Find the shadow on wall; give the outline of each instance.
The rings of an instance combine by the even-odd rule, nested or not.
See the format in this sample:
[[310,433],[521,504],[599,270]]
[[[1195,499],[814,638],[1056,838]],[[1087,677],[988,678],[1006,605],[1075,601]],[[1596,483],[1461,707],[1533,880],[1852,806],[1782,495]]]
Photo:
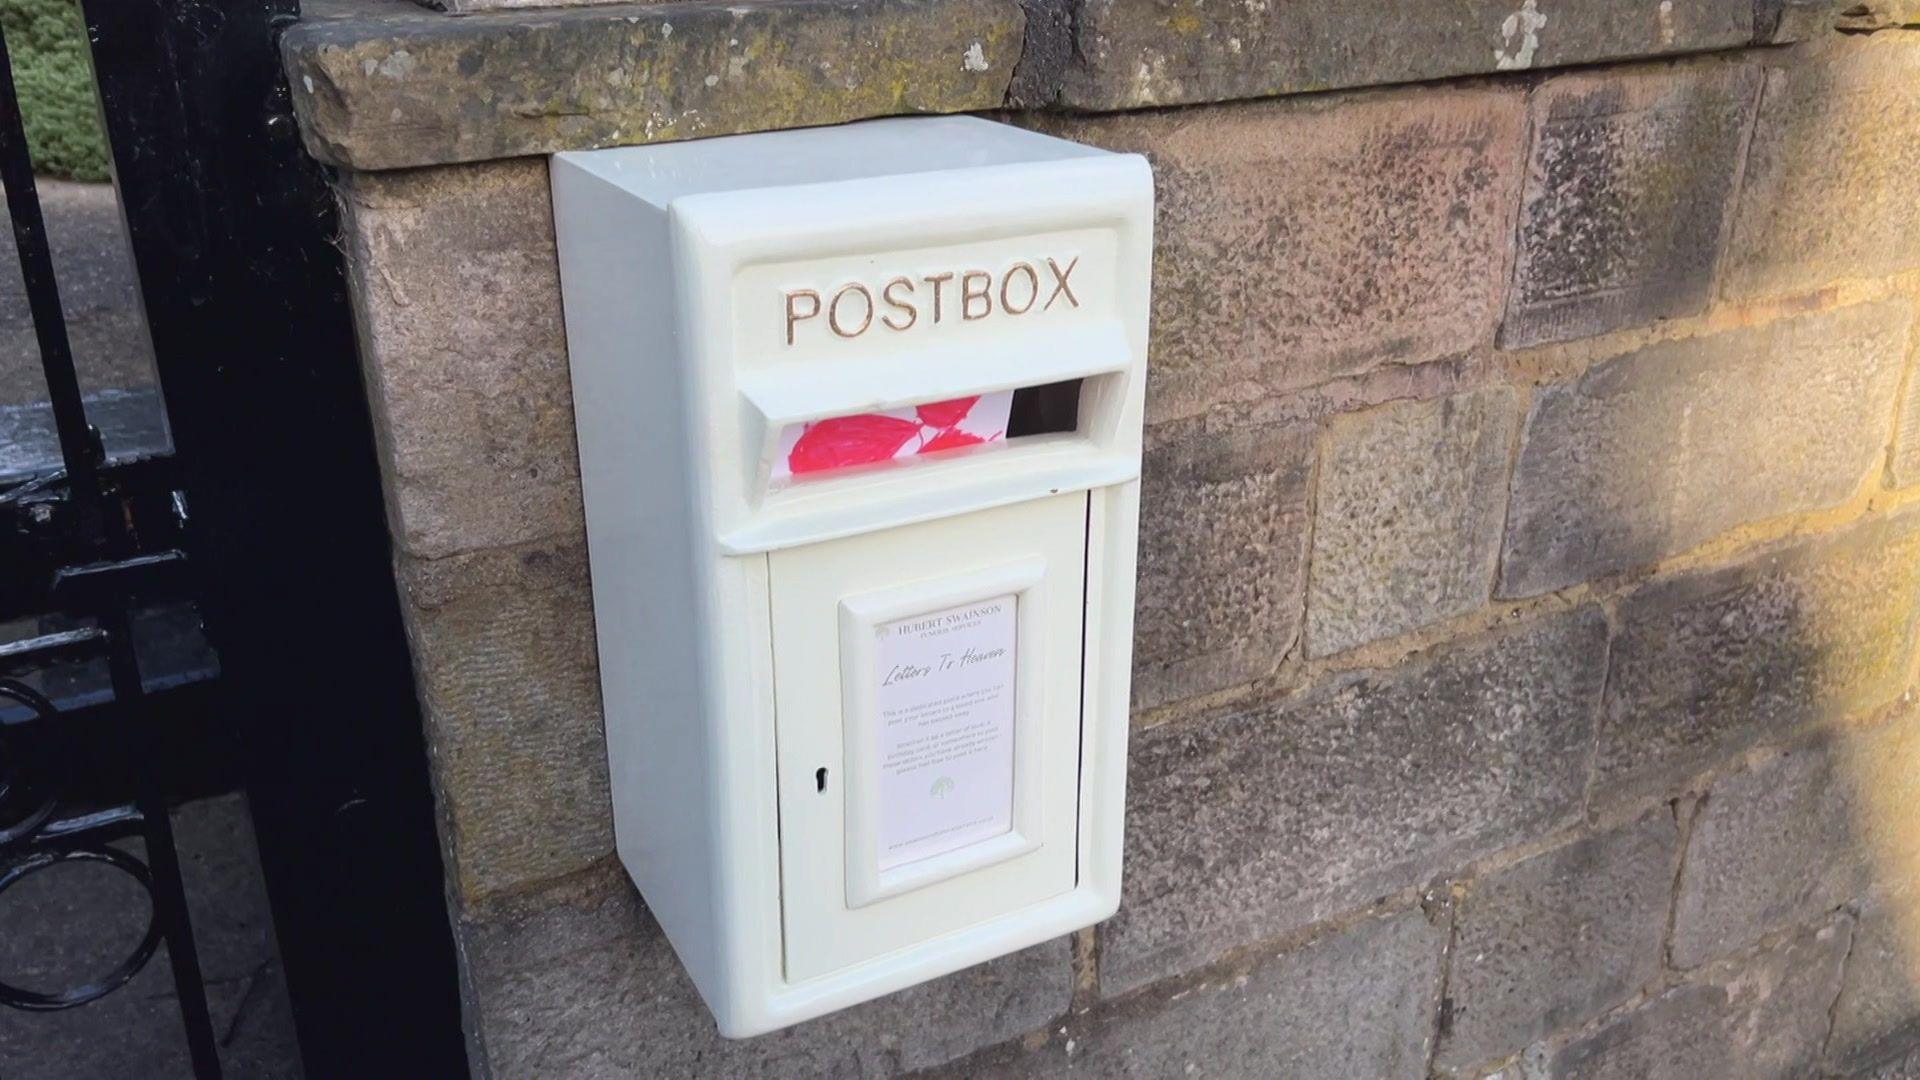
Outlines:
[[[1914,634],[1920,615],[1920,553],[1910,524],[1886,539],[1889,558],[1870,585],[1892,593],[1891,603],[1863,592],[1855,602],[1816,605],[1782,635],[1805,645],[1805,685],[1816,721],[1831,732],[1832,771],[1785,761],[1754,767],[1754,778],[1768,777],[1768,797],[1736,835],[1764,851],[1770,825],[1802,845],[1782,860],[1780,901],[1815,908],[1838,899],[1855,917],[1844,982],[1834,1005],[1825,1055],[1832,1066],[1859,1068],[1920,1043],[1920,707],[1914,702],[1920,674]],[[1912,45],[1920,28],[1838,39],[1849,48],[1831,64],[1783,64],[1769,70],[1732,245],[1740,257],[1722,285],[1731,299],[1813,293],[1836,281],[1893,277],[1892,295],[1907,300],[1909,320],[1920,301],[1920,104],[1920,59]],[[1920,371],[1920,319],[1906,325],[1905,381],[1892,416],[1878,417],[1891,432],[1884,483],[1877,474],[1865,487],[1881,505],[1912,503],[1893,492],[1920,482]],[[1877,666],[1867,682],[1899,698],[1888,711],[1876,715],[1845,689]],[[1845,832],[1829,838],[1816,823],[1838,819]],[[1699,824],[1717,821],[1710,792]],[[1801,798],[1792,790],[1801,775],[1814,788]],[[1780,453],[1790,460],[1798,446],[1780,439]],[[1793,398],[1781,397],[1783,413],[1793,408]],[[1812,368],[1795,372],[1811,385]],[[1783,812],[1771,821],[1762,807]]]
[[[1760,58],[1766,75],[1718,275],[1718,300],[1699,339],[1655,345],[1596,365],[1574,382],[1537,389],[1514,476],[1501,592],[1530,596],[1671,559],[1671,569],[1618,599],[1591,799],[1595,807],[1656,793],[1676,798],[1682,845],[1667,955],[1677,981],[1639,1012],[1683,1007],[1685,993],[1740,956],[1792,956],[1798,932],[1837,933],[1770,976],[1756,961],[1724,993],[1755,1000],[1736,1038],[1760,1074],[1801,1075],[1808,1062],[1788,1058],[1781,1031],[1803,1018],[1768,1012],[1767,997],[1821,1011],[1813,1045],[1833,1074],[1853,1074],[1920,1045],[1920,659],[1920,513],[1911,486],[1920,481],[1915,364],[1920,296],[1920,57],[1913,30],[1834,39],[1830,54],[1812,46]],[[1551,489],[1549,475],[1595,470],[1574,500],[1529,505],[1527,491]],[[1623,1057],[1632,1024],[1609,1021]],[[1557,444],[1542,433],[1581,431]]]
[[[1920,30],[1793,48],[1565,72],[1497,83],[1064,122],[1065,132],[1154,154],[1161,199],[1155,347],[1162,431],[1205,412],[1206,430],[1146,477],[1139,618],[1143,654],[1227,656],[1227,672],[1136,671],[1136,704],[1149,709],[1133,751],[1125,906],[1097,943],[1100,1013],[1072,1034],[1085,1060],[1248,1062],[1368,1053],[1399,1076],[1435,1021],[1422,1005],[1374,1009],[1360,1032],[1347,975],[1278,1019],[1280,995],[1305,994],[1313,949],[1382,949],[1361,908],[1442,876],[1461,899],[1439,989],[1438,1068],[1472,1070],[1522,1058],[1553,1076],[1845,1075],[1920,1044],[1920,712],[1913,698],[1920,605],[1920,424],[1909,424],[1920,283]],[[1479,439],[1506,449],[1516,416],[1468,370],[1455,381],[1341,405],[1333,420],[1262,431],[1195,387],[1229,379],[1269,406],[1318,353],[1255,319],[1281,295],[1363,277],[1376,310],[1405,310],[1400,293],[1470,303],[1457,283],[1365,275],[1365,253],[1316,275],[1287,173],[1322,177],[1309,208],[1339,207],[1382,266],[1449,264],[1408,258],[1424,207],[1406,195],[1370,221],[1364,152],[1327,155],[1329,128],[1396,149],[1388,165],[1443,192],[1452,172],[1375,131],[1374,107],[1410,124],[1442,102],[1452,118],[1497,115],[1525,90],[1530,121],[1522,192],[1521,253],[1492,369],[1531,389],[1514,465],[1495,453],[1489,490],[1465,484]],[[1170,283],[1198,283],[1231,258],[1250,306],[1193,318]],[[1379,981],[1419,997],[1427,955],[1414,942]],[[1234,1008],[1271,1026],[1203,1049],[1183,1023],[1222,1033]],[[1309,530],[1312,559],[1250,564]],[[1279,633],[1255,642],[1246,622],[1284,608]],[[1451,340],[1402,361],[1436,370],[1456,349]],[[1197,640],[1209,616],[1247,657]],[[1386,376],[1368,368],[1340,390],[1364,399]],[[1307,576],[1303,642],[1297,595],[1274,569]],[[1465,194],[1450,200],[1465,233],[1482,220]],[[1503,138],[1471,144],[1497,172]],[[1484,348],[1469,310],[1458,350]],[[1342,325],[1331,305],[1314,329]]]
[[1856,843],[1869,863],[1873,884],[1858,906],[1847,983],[1836,1006],[1828,1054],[1839,1060],[1865,1064],[1902,1051],[1920,1038],[1920,933],[1920,718],[1909,712],[1884,729],[1843,741],[1842,778],[1852,815]]

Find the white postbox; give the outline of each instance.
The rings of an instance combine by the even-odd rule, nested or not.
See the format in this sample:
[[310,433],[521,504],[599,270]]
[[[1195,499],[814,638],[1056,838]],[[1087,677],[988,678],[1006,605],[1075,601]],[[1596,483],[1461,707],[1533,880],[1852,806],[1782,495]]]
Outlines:
[[553,196],[582,473],[619,855],[727,1036],[748,1036],[795,1023],[1077,930],[1113,914],[1119,902],[1139,471],[1151,262],[1152,184],[1146,161],[972,118],[916,118],[554,156]]

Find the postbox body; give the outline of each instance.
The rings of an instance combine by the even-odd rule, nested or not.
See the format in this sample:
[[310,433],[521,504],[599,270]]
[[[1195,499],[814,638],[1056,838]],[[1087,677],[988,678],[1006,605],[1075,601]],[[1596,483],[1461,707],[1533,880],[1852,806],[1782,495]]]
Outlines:
[[617,843],[621,858],[727,1036],[772,1030],[1062,935],[1112,915],[1119,902],[1141,425],[1150,283],[1152,187],[1146,162],[975,119],[931,117],[559,155],[552,159],[553,195],[585,503]]

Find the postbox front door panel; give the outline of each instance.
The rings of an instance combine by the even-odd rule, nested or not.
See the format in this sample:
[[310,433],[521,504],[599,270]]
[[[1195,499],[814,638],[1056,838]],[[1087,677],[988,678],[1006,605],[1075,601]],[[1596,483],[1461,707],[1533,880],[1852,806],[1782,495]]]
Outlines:
[[771,553],[768,574],[775,657],[785,975],[797,983],[1070,891],[1075,883],[1080,698],[1088,496],[1075,492],[883,534],[871,534]]

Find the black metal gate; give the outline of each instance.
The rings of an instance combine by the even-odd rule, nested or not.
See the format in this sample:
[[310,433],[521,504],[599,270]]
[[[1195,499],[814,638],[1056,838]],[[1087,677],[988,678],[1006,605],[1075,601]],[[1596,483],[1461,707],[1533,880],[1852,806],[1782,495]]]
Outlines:
[[[32,614],[56,629],[0,644],[0,891],[64,861],[96,862],[131,874],[152,898],[152,925],[131,956],[87,984],[50,992],[0,984],[0,1005],[29,1011],[79,1008],[122,987],[165,943],[196,1075],[220,1072],[168,811],[186,797],[239,788],[248,795],[307,1073],[453,1076],[465,1072],[455,973],[420,729],[392,578],[375,461],[325,179],[300,148],[276,51],[276,34],[298,17],[296,0],[82,0],[100,98],[173,444],[171,454],[110,460],[79,390],[7,57],[0,47],[0,166],[64,466],[0,487],[0,622]],[[158,686],[142,655],[135,613],[166,603],[193,605],[219,663]],[[104,658],[110,683],[99,699],[63,705],[19,676],[81,657]],[[144,860],[113,843],[141,837]]]

